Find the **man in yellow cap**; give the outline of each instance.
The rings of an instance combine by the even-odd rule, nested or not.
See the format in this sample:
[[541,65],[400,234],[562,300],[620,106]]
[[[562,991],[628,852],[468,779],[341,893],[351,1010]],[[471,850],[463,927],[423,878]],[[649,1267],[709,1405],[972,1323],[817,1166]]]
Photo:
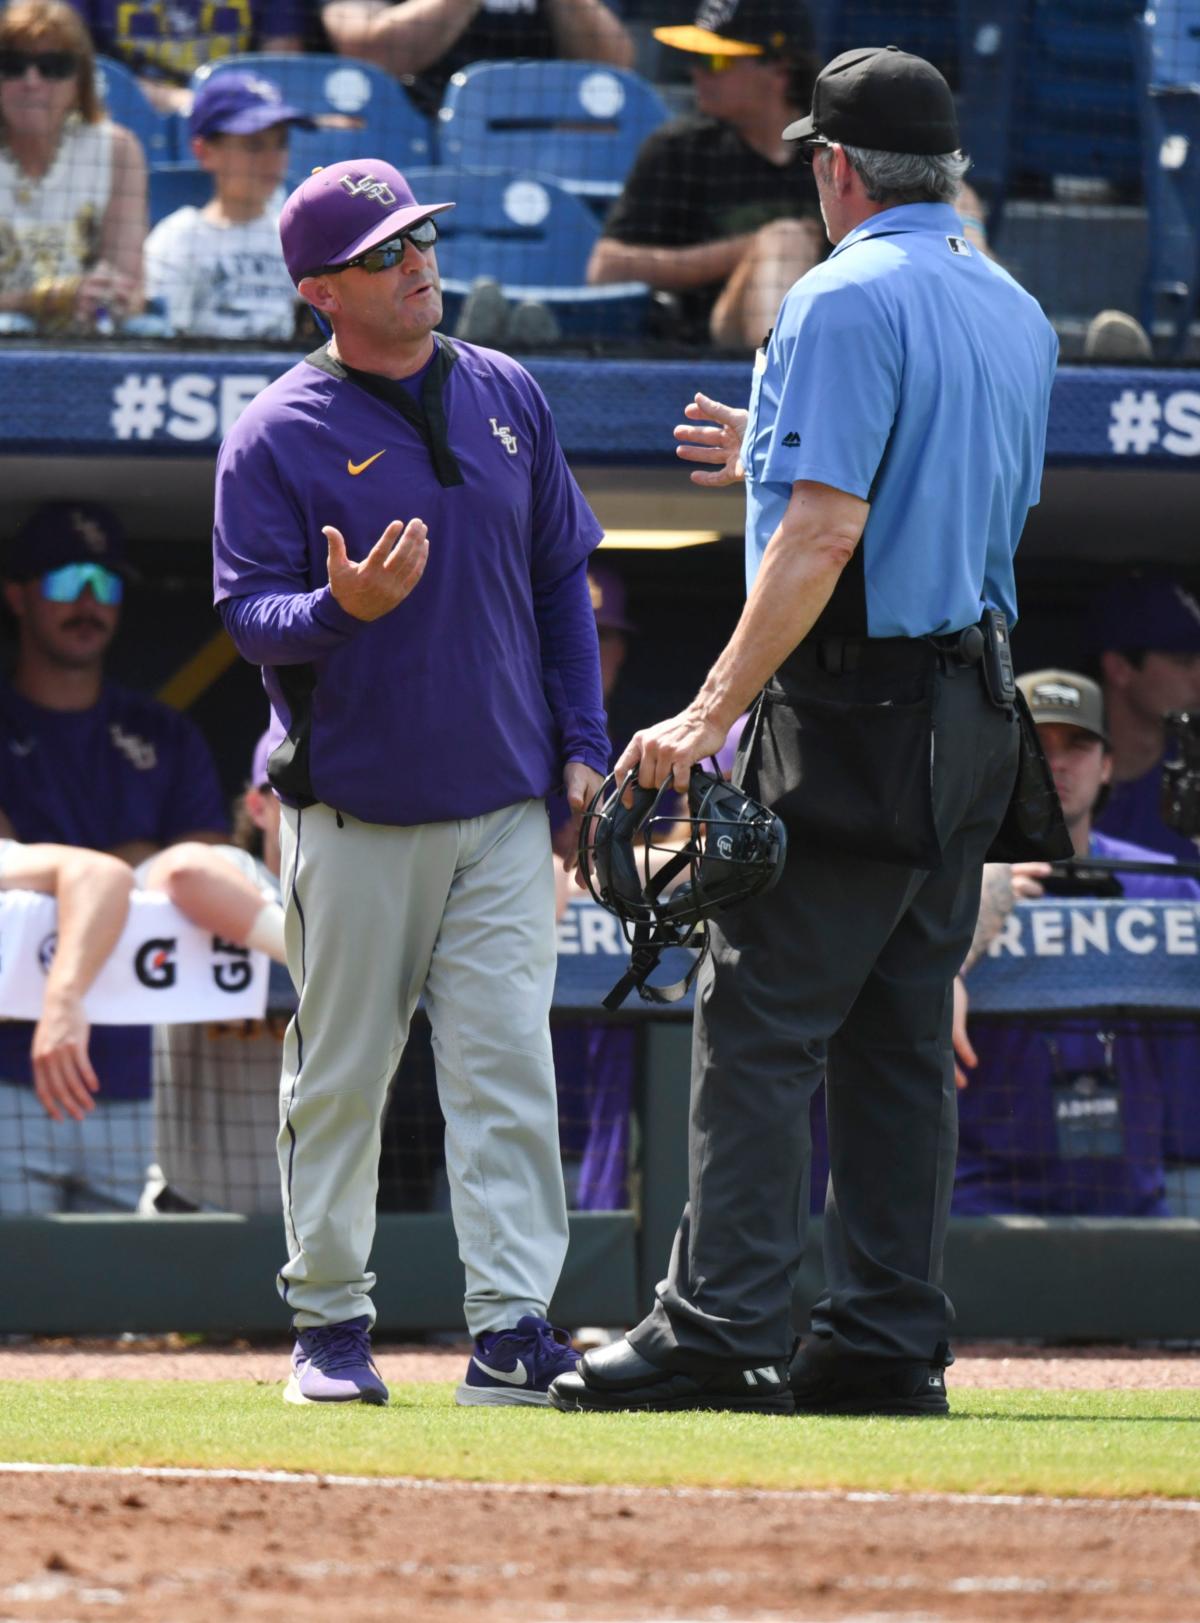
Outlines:
[[696,113],[663,125],[646,139],[588,265],[590,282],[643,281],[678,298],[678,337],[748,351],[763,341],[786,290],[827,252],[811,170],[779,133],[808,107],[816,69],[807,15],[797,0],[703,0],[693,24],[655,29],[656,40],[687,55],[696,93]]

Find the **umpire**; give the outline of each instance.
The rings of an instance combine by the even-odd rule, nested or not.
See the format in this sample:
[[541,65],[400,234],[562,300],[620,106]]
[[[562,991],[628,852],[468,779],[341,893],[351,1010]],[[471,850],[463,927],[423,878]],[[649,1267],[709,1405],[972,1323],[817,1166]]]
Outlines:
[[[734,718],[759,694],[734,777],[789,823],[789,862],[776,890],[719,919],[696,1005],[690,1133],[690,1196],[653,1312],[623,1340],[591,1354],[550,1388],[556,1407],[596,1409],[740,1408],[818,1412],[944,1413],[950,1306],[940,1284],[957,1145],[951,1037],[951,981],[972,940],[983,860],[1010,800],[1019,753],[1004,621],[1015,619],[1013,555],[1039,485],[1057,340],[1039,307],[1003,270],[968,246],[953,205],[965,169],[950,88],[931,64],[890,47],[843,53],[817,77],[812,112],[784,132],[810,152],[832,254],[790,289],[755,371],[748,414],[698,396],[676,434],[702,485],[746,479],[748,600],[735,632],[687,710],[634,736],[617,766],[657,785],[718,748]],[[831,1168],[824,1229],[827,1290],[812,1312],[813,1333],[788,1367],[793,1287],[803,1248],[811,1093],[826,1076]]]

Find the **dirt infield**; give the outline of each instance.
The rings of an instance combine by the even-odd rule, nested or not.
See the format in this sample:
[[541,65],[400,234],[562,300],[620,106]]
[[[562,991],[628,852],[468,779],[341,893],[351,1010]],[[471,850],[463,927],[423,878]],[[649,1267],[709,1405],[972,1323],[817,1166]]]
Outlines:
[[[349,1483],[36,1471],[0,1476],[0,1623],[85,1623],[118,1617],[125,1623],[396,1623],[525,1623],[619,1623],[623,1620],[824,1623],[1200,1623],[1200,1509],[1181,1504],[898,1496]],[[110,1344],[35,1343],[0,1348],[0,1378],[282,1380],[286,1348],[185,1349],[161,1342]],[[1200,1356],[1139,1349],[1054,1350],[968,1347],[952,1371],[952,1386],[1200,1387]],[[453,1380],[461,1370],[462,1350],[381,1346],[377,1358],[390,1381]]]
[[1180,1623],[1200,1617],[1200,1560],[1197,1513],[1142,1503],[1077,1502],[1001,1503],[785,1495],[437,1487],[363,1487],[200,1480],[161,1480],[104,1476],[24,1476],[0,1480],[0,1617],[7,1623],[85,1623],[119,1616],[123,1623],[327,1623],[462,1623],[498,1620],[785,1620],[812,1623],[902,1619],[909,1623],[1059,1623]]

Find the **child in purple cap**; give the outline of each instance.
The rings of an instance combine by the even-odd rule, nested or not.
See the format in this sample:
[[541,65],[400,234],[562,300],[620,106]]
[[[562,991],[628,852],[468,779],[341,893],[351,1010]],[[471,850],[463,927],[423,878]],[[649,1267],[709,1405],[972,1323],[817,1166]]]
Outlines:
[[185,206],[158,222],[145,244],[147,292],[164,300],[171,328],[180,335],[228,339],[292,339],[299,305],[279,250],[278,229],[291,126],[312,122],[298,109],[285,103],[274,83],[251,73],[230,72],[211,75],[196,95],[189,120],[192,153],[213,179],[213,195],[203,207]]

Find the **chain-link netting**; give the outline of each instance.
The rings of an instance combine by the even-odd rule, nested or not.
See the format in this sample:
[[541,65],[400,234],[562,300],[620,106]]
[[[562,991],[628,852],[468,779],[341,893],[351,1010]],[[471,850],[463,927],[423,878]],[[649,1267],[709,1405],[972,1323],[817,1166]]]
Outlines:
[[[703,0],[697,12],[682,0],[486,0],[480,8],[354,0],[260,0],[239,7],[14,0],[0,18],[0,332],[14,337],[103,335],[174,342],[310,345],[319,333],[281,258],[277,229],[284,195],[319,166],[370,158],[402,170],[419,201],[455,203],[438,221],[445,330],[496,347],[718,348],[745,353],[762,339],[789,284],[828,253],[810,155],[781,132],[810,108],[817,68],[843,50],[890,43],[933,60],[956,92],[962,147],[973,161],[957,204],[967,239],[998,258],[1039,297],[1061,333],[1064,355],[1117,361],[1184,354],[1196,301],[1200,174],[1200,26],[1189,0],[978,0]],[[391,184],[364,164],[354,183]]]

